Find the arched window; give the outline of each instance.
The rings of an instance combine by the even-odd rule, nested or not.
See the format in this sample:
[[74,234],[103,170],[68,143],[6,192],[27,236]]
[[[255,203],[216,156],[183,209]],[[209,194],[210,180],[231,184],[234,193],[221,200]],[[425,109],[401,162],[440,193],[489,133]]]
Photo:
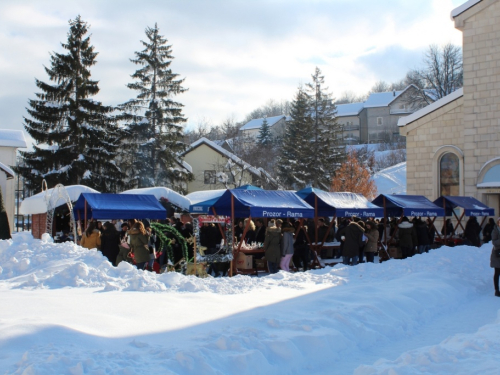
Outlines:
[[460,166],[459,159],[457,155],[453,153],[448,152],[443,154],[440,160],[439,165],[439,173],[440,191],[440,195],[455,196],[460,196]]

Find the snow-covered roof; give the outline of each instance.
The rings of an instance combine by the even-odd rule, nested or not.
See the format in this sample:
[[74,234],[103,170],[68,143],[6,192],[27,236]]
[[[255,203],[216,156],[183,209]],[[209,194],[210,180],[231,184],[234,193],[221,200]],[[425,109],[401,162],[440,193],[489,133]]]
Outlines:
[[208,190],[193,192],[186,195],[186,197],[191,203],[193,205],[213,199],[220,197],[227,190],[225,189],[217,189],[215,190]]
[[398,126],[403,126],[407,125],[436,110],[463,96],[463,88],[460,88],[452,93],[421,109],[407,116],[400,118],[398,122]]
[[340,104],[336,106],[337,110],[337,117],[352,116],[356,116],[362,111],[364,107],[364,102],[360,102],[358,103]]
[[397,194],[399,195],[406,194],[407,189],[406,178],[406,161],[387,168],[380,171],[374,174],[373,179],[377,187],[378,194],[383,194],[387,195],[392,194]]
[[6,173],[7,177],[7,179],[10,179],[15,177],[15,174],[13,170],[4,164],[0,162],[0,170],[2,170]]
[[0,129],[0,146],[4,147],[25,148],[27,147],[27,143],[24,134],[21,130],[16,130]]
[[181,153],[184,155],[203,144],[205,144],[224,156],[231,160],[238,165],[246,170],[250,171],[250,172],[259,177],[261,177],[261,174],[259,170],[253,167],[232,153],[221,147],[204,137],[203,137],[198,140],[192,143],[185,152]]
[[[45,200],[45,196],[47,193],[51,194],[54,189],[48,189],[48,190],[24,199],[21,204],[20,209],[20,213],[26,215],[47,213],[47,209]],[[99,192],[89,187],[82,185],[72,185],[70,186],[65,186],[65,189],[69,196],[72,202],[77,201],[81,193],[99,193]]]
[[374,93],[370,94],[368,98],[364,103],[364,108],[383,107],[387,106],[393,101],[402,93],[407,89],[400,91],[394,91],[378,93]]
[[[244,126],[240,128],[240,130],[244,130],[259,129],[261,128],[264,120],[264,118],[259,118],[261,119],[254,119],[245,124]],[[269,127],[271,127],[281,120],[286,118],[286,116],[282,115],[278,116],[268,117],[266,119]]]
[[470,0],[451,11],[451,18],[452,20],[459,15],[464,12],[478,3],[482,1],[483,0]]
[[189,207],[191,203],[188,198],[168,188],[164,187],[150,187],[148,188],[141,188],[124,191],[119,194],[126,194],[149,195],[154,195],[157,200],[159,200],[162,198],[167,199],[171,203],[185,210],[189,210]]

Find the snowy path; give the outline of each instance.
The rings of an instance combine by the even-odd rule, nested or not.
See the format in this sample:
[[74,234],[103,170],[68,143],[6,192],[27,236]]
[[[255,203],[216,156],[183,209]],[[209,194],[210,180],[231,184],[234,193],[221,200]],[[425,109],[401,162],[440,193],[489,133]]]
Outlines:
[[[0,276],[0,374],[299,374],[468,374],[473,373],[496,374],[500,355],[500,322],[498,318],[500,299],[493,297],[487,247],[480,249],[461,247],[452,249],[442,249],[406,260],[346,267],[341,266],[300,274],[281,274],[260,278],[241,277],[210,280],[187,278],[157,277],[127,269],[109,269],[94,255],[77,250],[58,264],[48,262],[43,266],[34,259],[27,265],[19,248],[8,253],[0,247],[0,261],[4,269]],[[67,281],[68,270],[80,270],[80,275],[71,281],[80,287],[64,288],[62,283]],[[47,254],[40,247],[38,257],[45,257],[61,248],[47,245]],[[83,272],[79,261],[84,257],[90,268]],[[123,288],[131,291],[117,290],[118,281],[121,276]],[[50,289],[39,289],[43,285],[50,285]]]

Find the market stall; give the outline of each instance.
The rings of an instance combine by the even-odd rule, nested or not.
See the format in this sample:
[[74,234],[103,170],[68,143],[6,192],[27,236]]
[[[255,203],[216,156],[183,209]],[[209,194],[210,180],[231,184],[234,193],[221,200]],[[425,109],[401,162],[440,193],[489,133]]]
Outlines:
[[[444,222],[446,217],[456,217],[457,223],[454,228],[455,233],[459,225],[464,232],[465,228],[462,224],[463,217],[482,217],[483,219],[480,225],[482,227],[487,217],[495,214],[494,209],[487,206],[475,198],[471,197],[453,196],[441,196],[432,203],[443,208],[445,212],[443,220]],[[444,225],[443,239],[439,238],[438,240],[444,244],[448,244],[450,242],[456,245],[457,243],[454,238],[449,238],[450,234],[446,233],[446,225]],[[459,217],[456,212],[456,208],[462,209],[462,213]]]
[[[236,217],[254,218],[281,219],[293,218],[295,219],[314,218],[314,209],[293,192],[284,191],[251,190],[235,189],[231,189],[226,191],[210,208],[210,214],[229,216],[234,219]],[[237,246],[233,244],[233,258],[230,271],[231,274],[239,272],[234,260],[238,258],[239,254],[242,250],[243,243],[239,242]],[[244,229],[243,238],[248,230],[249,221]],[[259,249],[247,248],[243,251],[254,251]],[[249,272],[255,271],[251,269]]]
[[[334,222],[335,218],[346,217],[374,218],[379,217],[383,217],[384,213],[383,208],[377,206],[368,201],[365,197],[360,194],[345,192],[326,192],[322,190],[309,187],[295,193],[315,209],[315,235],[314,242],[310,242],[311,248],[314,252],[313,266],[319,266],[318,254],[320,254],[322,249],[330,248],[335,249],[341,244],[329,244],[325,246],[325,242]],[[328,229],[322,238],[318,238],[318,230],[317,223],[318,217],[332,217]]]
[[[444,209],[436,205],[424,196],[410,195],[389,195],[381,194],[371,202],[384,209],[384,219],[387,224],[388,217],[395,217],[399,218],[398,223],[399,224],[404,216],[411,217],[425,217],[430,219],[430,223],[434,228],[434,222],[438,216],[444,216]],[[383,245],[385,249],[392,240],[397,232],[398,228],[397,225],[394,232],[390,237],[385,235]]]

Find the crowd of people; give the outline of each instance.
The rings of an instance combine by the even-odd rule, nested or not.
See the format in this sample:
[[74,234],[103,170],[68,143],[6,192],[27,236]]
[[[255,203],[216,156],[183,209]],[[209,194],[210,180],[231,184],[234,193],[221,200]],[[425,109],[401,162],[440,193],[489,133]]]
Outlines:
[[[80,241],[80,246],[90,249],[97,248],[113,265],[117,266],[122,261],[134,264],[139,269],[154,271],[156,261],[159,268],[168,262],[166,250],[160,246],[161,242],[155,231],[150,225],[150,221],[146,220],[129,219],[130,220],[115,220],[103,222],[95,220],[89,220],[86,230],[82,234]],[[191,222],[191,216],[188,214],[184,214],[177,218],[173,217],[169,219],[158,221],[169,226],[175,227],[182,237],[187,238],[191,237],[193,233],[193,228]],[[173,262],[180,261],[184,256],[180,244],[176,243],[175,239],[171,239],[170,245],[172,246]],[[188,246],[188,251],[192,257],[192,246]]]

